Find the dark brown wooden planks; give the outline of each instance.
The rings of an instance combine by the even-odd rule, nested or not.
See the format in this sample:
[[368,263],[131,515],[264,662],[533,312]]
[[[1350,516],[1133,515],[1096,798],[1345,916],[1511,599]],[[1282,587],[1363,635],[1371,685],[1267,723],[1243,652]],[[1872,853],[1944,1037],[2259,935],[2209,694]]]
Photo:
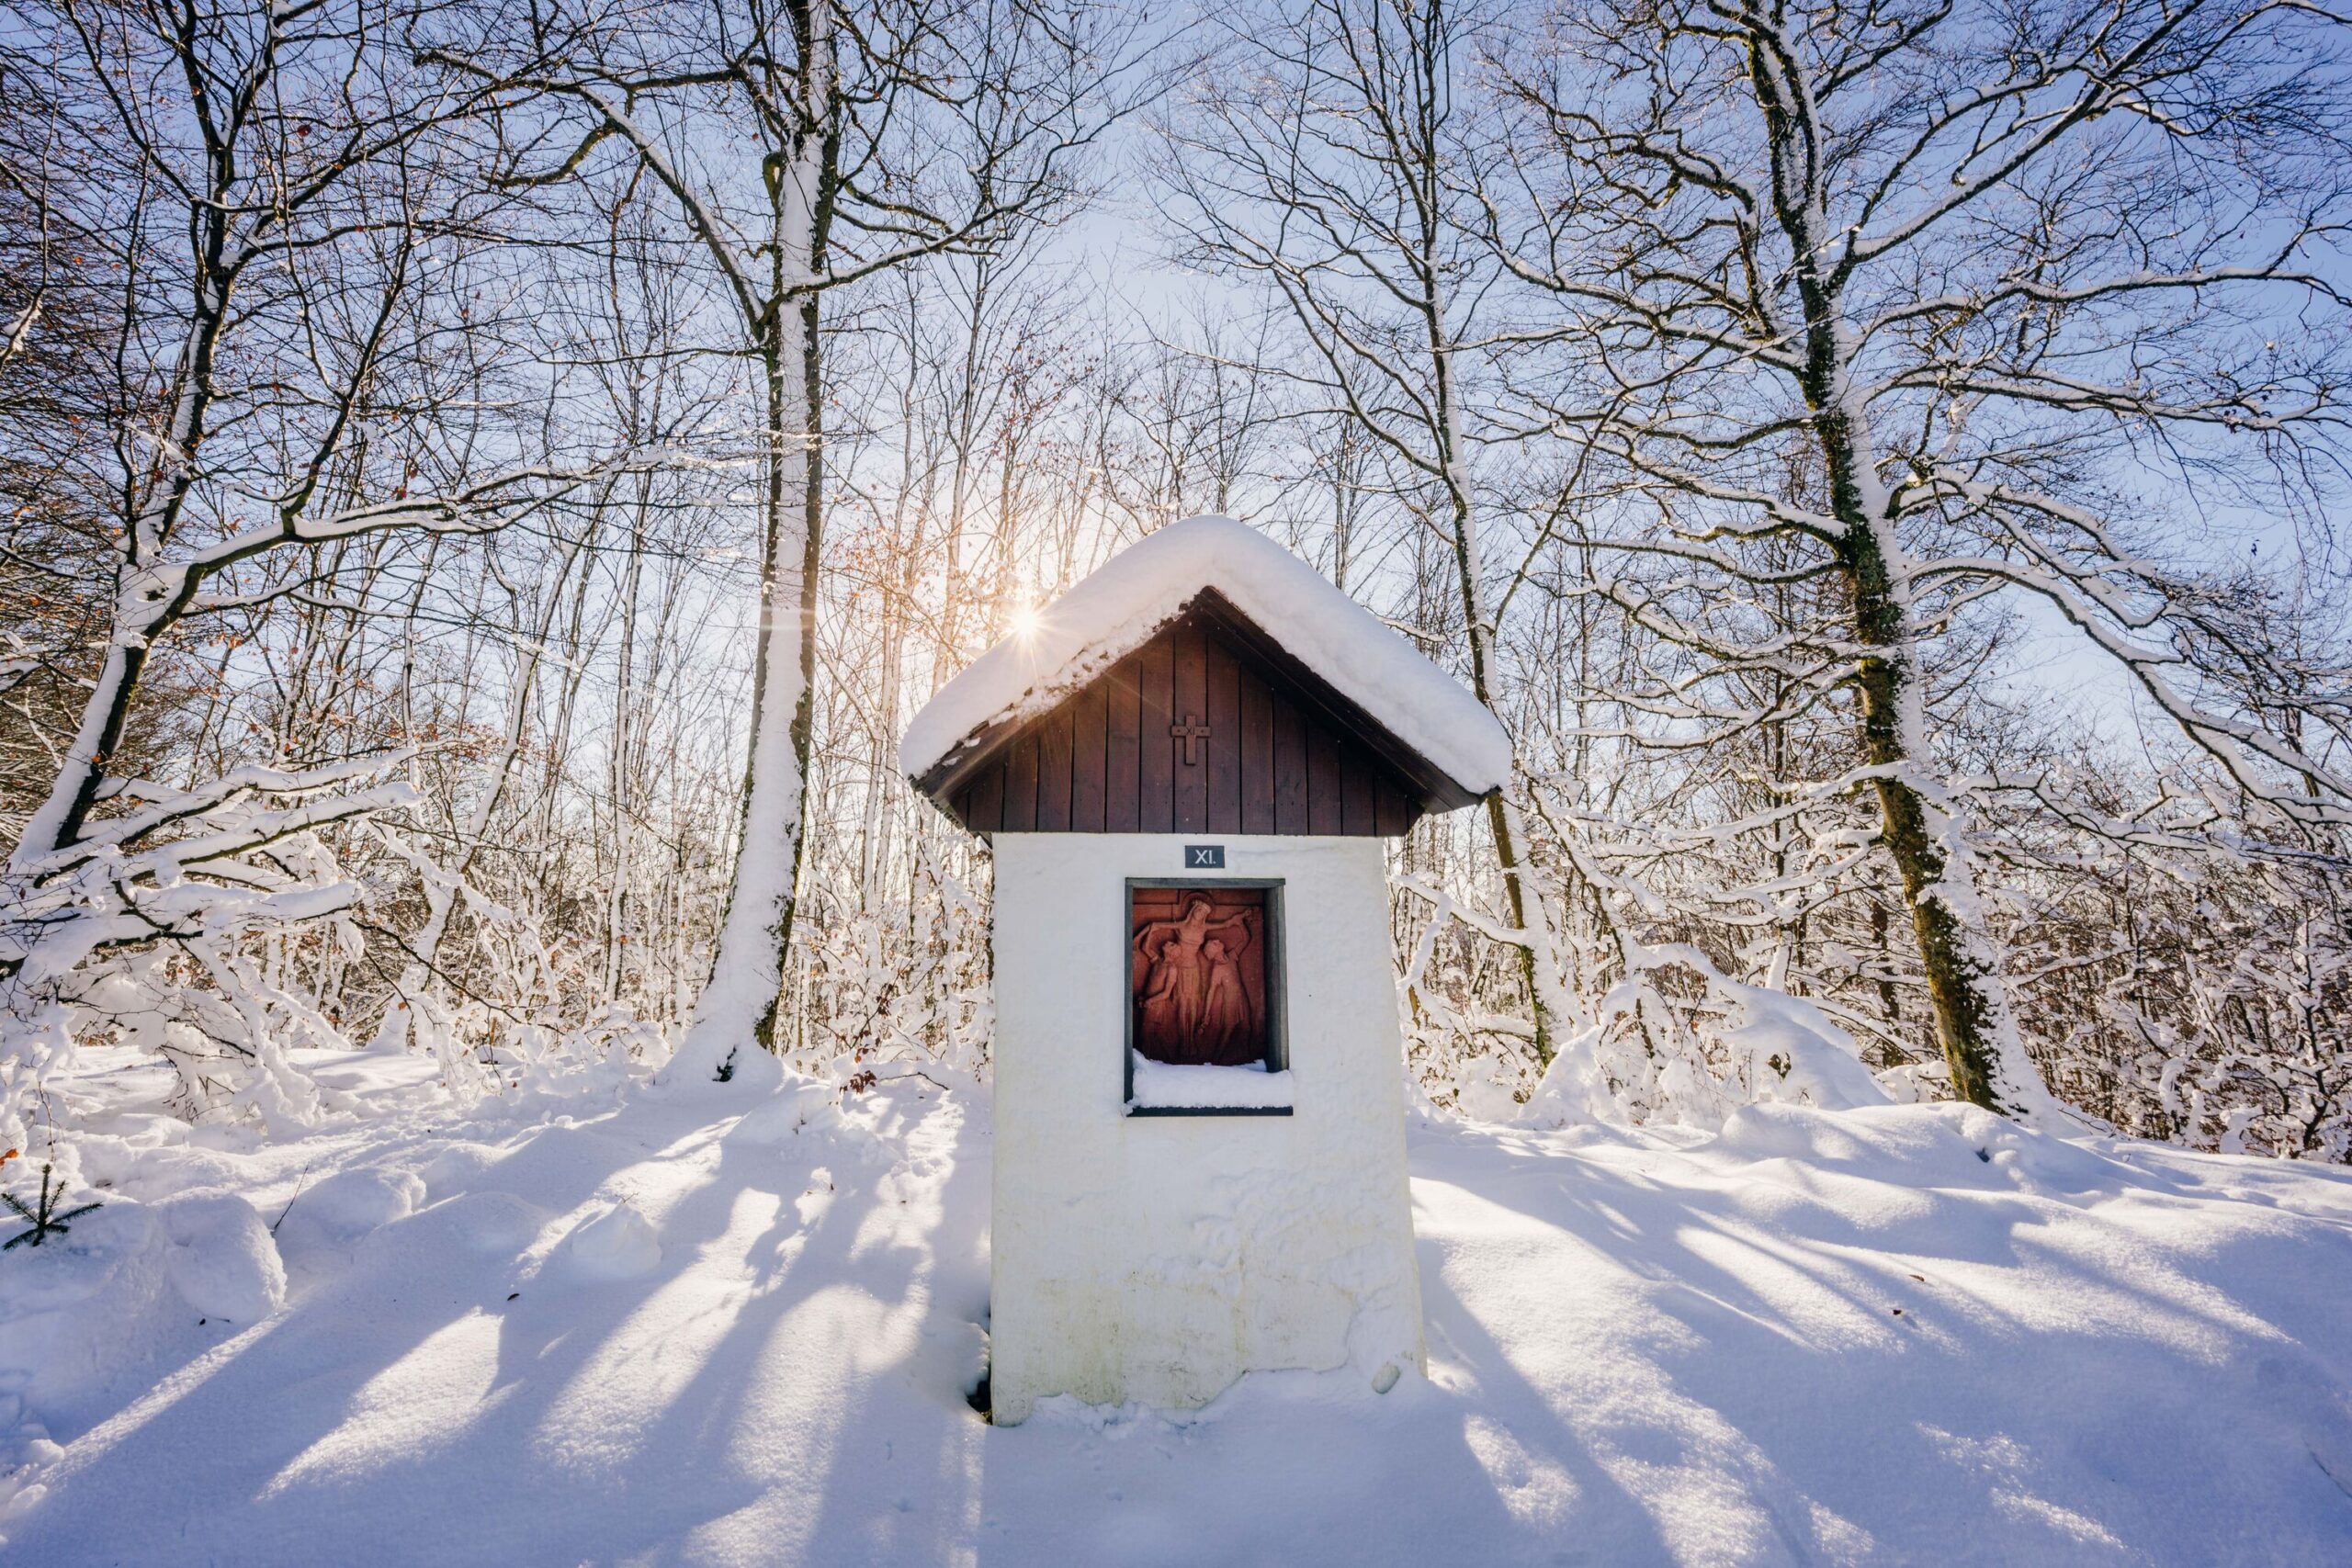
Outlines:
[[1200,754],[1207,788],[1205,829],[1214,834],[1241,832],[1241,760],[1242,730],[1240,692],[1242,672],[1231,651],[1216,637],[1203,636],[1206,679],[1205,709],[1209,729]]
[[1173,830],[1174,741],[1170,733],[1176,647],[1172,635],[1165,632],[1146,645],[1137,658],[1139,705],[1140,812],[1138,830],[1148,833],[1166,833]]
[[1065,703],[1042,719],[1036,730],[1040,747],[1036,825],[1040,830],[1071,830],[1072,761],[1075,699]]
[[1041,745],[1038,731],[1034,728],[1015,737],[1007,751],[1002,829],[1008,832],[1035,831]]
[[[1207,720],[1208,653],[1206,638],[1190,623],[1179,623],[1170,639],[1174,656],[1174,694],[1170,707],[1171,722],[1195,728]],[[1190,746],[1170,733],[1174,832],[1198,832],[1207,830],[1208,770],[1205,746],[1197,737]]]
[[1240,831],[1250,834],[1272,834],[1276,829],[1273,716],[1272,690],[1245,667],[1238,665],[1240,715],[1239,765]]
[[[1425,807],[1413,784],[1261,659],[1252,646],[1213,620],[1187,616],[999,745],[957,784],[944,804],[972,830],[1379,836],[1406,833]],[[1188,723],[1209,732],[1193,739],[1193,761],[1185,761],[1185,740],[1170,729]]]
[[1106,718],[1110,687],[1106,681],[1097,680],[1074,695],[1069,704],[1073,718],[1069,830],[1099,833],[1106,830],[1107,757]]
[[1105,832],[1139,832],[1141,820],[1139,723],[1140,660],[1132,655],[1114,665],[1102,680],[1107,703]]
[[1295,704],[1283,693],[1273,698],[1275,833],[1298,836],[1310,832],[1306,728]]

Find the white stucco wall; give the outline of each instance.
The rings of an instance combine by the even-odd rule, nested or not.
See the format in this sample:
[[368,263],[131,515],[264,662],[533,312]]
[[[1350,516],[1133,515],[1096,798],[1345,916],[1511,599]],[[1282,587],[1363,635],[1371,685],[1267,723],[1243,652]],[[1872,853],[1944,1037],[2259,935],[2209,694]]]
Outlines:
[[[1046,1395],[1181,1408],[1206,1403],[1249,1370],[1351,1370],[1374,1387],[1423,1364],[1421,1317],[1410,1226],[1401,1063],[1381,841],[1365,838],[996,834],[994,917],[996,1018],[991,1390],[995,1420],[1018,1423]],[[1283,878],[1288,1051],[1295,1108],[1292,1116],[1128,1117],[1122,1095],[1127,965],[1126,878],[1185,876],[1180,857],[1186,840],[1226,845],[1227,878]]]

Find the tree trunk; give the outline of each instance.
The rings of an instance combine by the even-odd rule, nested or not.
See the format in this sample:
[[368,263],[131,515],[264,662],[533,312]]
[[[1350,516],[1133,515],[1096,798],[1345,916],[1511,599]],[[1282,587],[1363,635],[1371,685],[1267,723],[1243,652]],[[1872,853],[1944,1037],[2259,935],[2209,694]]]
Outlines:
[[1917,783],[1928,762],[1915,649],[1916,630],[1900,585],[1902,565],[1884,524],[1864,434],[1840,398],[1843,367],[1836,367],[1807,389],[1815,394],[1814,426],[1827,465],[1833,510],[1845,527],[1839,558],[1851,592],[1856,639],[1870,649],[1856,663],[1864,744],[1882,815],[1883,842],[1896,867],[1911,914],[1937,1028],[1954,1093],[1970,1103],[2014,1116],[2051,1115],[2056,1109],[2024,1051],[2008,1008],[1993,942],[1984,925],[1962,812],[1950,799],[1931,797]]
[[1831,512],[1841,526],[1836,555],[1851,596],[1856,639],[1867,649],[1856,665],[1865,748],[1882,811],[1883,840],[1902,877],[1954,1093],[1972,1103],[2010,1114],[2057,1113],[2018,1041],[1978,896],[1962,812],[1939,786],[1931,799],[1919,782],[1931,775],[1905,561],[1893,527],[1892,502],[1880,479],[1866,403],[1852,382],[1852,335],[1842,315],[1841,276],[1825,270],[1835,252],[1828,223],[1822,130],[1813,86],[1770,29],[1750,23],[1750,78],[1764,117],[1772,161],[1771,201],[1774,219],[1792,246],[1795,288],[1804,310],[1804,361],[1797,375],[1826,472]]
[[820,295],[806,287],[824,266],[827,220],[834,195],[838,138],[830,6],[820,0],[800,13],[806,62],[798,86],[804,130],[792,155],[770,165],[774,221],[768,310],[759,325],[769,425],[763,502],[765,548],[752,713],[752,745],[742,801],[737,864],[715,962],[684,1043],[662,1076],[667,1082],[752,1080],[753,1087],[779,1080],[782,1070],[774,1053],[805,838],[805,786],[811,747],[817,599],[822,520]]
[[[1442,314],[1432,299],[1428,310],[1436,386],[1440,465],[1450,502],[1453,556],[1471,657],[1473,694],[1502,722],[1493,682],[1494,623],[1488,608],[1471,488],[1463,468],[1451,370],[1451,346],[1442,339]],[[1539,1068],[1549,1067],[1555,1051],[1556,1000],[1564,988],[1540,902],[1529,897],[1521,852],[1526,837],[1517,811],[1509,799],[1510,780],[1487,796],[1487,819],[1503,883],[1506,912],[1510,927],[1525,938],[1517,948],[1517,964],[1532,1018],[1532,1045]]]
[[809,704],[807,649],[814,631],[808,561],[813,537],[808,521],[814,487],[814,412],[805,393],[804,312],[786,310],[764,355],[771,445],[763,476],[764,558],[752,705],[752,743],[744,785],[735,874],[713,968],[686,1040],[665,1077],[727,1080],[768,1055],[780,1002],[801,850]]

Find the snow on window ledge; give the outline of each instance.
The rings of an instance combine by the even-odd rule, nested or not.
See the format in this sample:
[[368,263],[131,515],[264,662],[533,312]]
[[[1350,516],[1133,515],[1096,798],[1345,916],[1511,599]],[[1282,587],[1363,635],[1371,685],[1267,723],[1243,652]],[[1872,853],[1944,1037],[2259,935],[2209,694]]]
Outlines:
[[1132,1055],[1132,1091],[1128,1103],[1131,1111],[1246,1111],[1288,1113],[1293,1107],[1292,1080],[1289,1071],[1269,1071],[1262,1063],[1236,1066],[1163,1064],[1137,1055]]

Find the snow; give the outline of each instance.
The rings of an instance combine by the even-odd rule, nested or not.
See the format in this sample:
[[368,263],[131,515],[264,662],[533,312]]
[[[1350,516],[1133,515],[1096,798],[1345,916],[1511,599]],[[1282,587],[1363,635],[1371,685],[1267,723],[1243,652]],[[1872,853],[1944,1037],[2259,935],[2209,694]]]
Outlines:
[[1129,1104],[1148,1108],[1287,1108],[1293,1105],[1291,1075],[1287,1071],[1269,1072],[1261,1063],[1244,1066],[1164,1065],[1136,1055],[1132,1060],[1133,1082]]
[[153,1209],[171,1244],[165,1263],[165,1275],[183,1302],[204,1315],[243,1324],[256,1323],[284,1304],[286,1274],[275,1240],[253,1205],[232,1193],[170,1200]]
[[[987,1100],[905,1077],[860,1095],[797,1080],[751,1108],[638,1091],[465,1111],[390,1073],[343,1076],[372,1111],[275,1144],[161,1123],[141,1100],[166,1078],[97,1049],[65,1092],[115,1097],[88,1152],[113,1184],[69,1241],[0,1256],[0,1461],[17,1464],[0,1560],[34,1564],[295,1563],[402,1562],[729,1564],[1347,1562],[1371,1563],[2327,1562],[2352,1542],[2352,1356],[2342,1309],[2352,1282],[2352,1179],[2340,1171],[2032,1131],[1962,1106],[1756,1106],[1713,1134],[1418,1124],[1411,1149],[1430,1362],[1381,1396],[1351,1377],[1259,1372],[1204,1410],[1180,1416],[1048,1402],[1022,1427],[990,1427],[971,1414],[989,1274]],[[416,1179],[423,1201],[346,1244],[280,1231],[286,1303],[260,1324],[205,1324],[164,1284],[173,1201],[235,1196],[263,1217],[280,1213],[308,1170],[311,1186],[348,1170]],[[582,1279],[560,1244],[626,1208],[659,1239],[659,1259],[635,1278]],[[74,1356],[106,1346],[112,1371],[26,1345],[33,1325],[76,1331]],[[211,1233],[241,1258],[252,1233],[239,1221]]]
[[1511,761],[1510,740],[1497,719],[1468,691],[1303,560],[1247,525],[1224,517],[1199,516],[1166,526],[1125,549],[1039,612],[1034,624],[1001,641],[938,691],[905,730],[899,753],[902,771],[918,778],[999,722],[1035,716],[1145,643],[1206,588],[1214,588],[1291,653],[1467,791],[1481,795],[1508,781]]
[[321,1241],[348,1244],[415,1211],[428,1189],[424,1179],[405,1170],[346,1169],[300,1189],[278,1220],[277,1230],[291,1239],[315,1237]]
[[642,1278],[657,1269],[663,1255],[659,1235],[650,1221],[631,1204],[616,1203],[589,1217],[566,1236],[561,1247],[571,1272],[582,1279],[613,1280]]

